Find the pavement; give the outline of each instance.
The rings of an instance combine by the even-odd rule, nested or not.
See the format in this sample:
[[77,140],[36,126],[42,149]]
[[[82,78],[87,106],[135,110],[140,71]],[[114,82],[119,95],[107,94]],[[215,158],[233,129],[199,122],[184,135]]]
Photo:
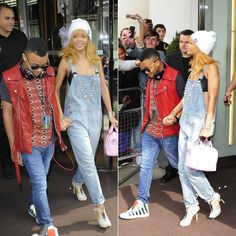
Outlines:
[[[217,219],[211,220],[207,218],[210,212],[208,204],[201,200],[199,200],[200,204],[199,221],[193,220],[191,226],[185,227],[179,227],[179,221],[185,216],[185,210],[182,197],[180,182],[178,177],[173,179],[167,183],[161,183],[160,179],[162,175],[157,175],[159,168],[163,173],[163,169],[158,166],[155,170],[150,193],[151,195],[149,207],[150,213],[149,217],[130,220],[119,220],[119,235],[122,236],[202,236],[236,236],[236,190],[235,186],[236,174],[236,156],[233,157],[220,159],[218,165],[218,170],[213,173],[208,173],[207,176],[214,189],[219,191],[225,202],[222,206],[222,214]],[[126,211],[133,203],[137,194],[138,182],[138,173],[137,173],[119,188],[119,213]]]
[[[79,202],[71,190],[71,180],[75,170],[71,171],[66,171],[53,162],[51,166],[48,182],[48,193],[49,203],[55,226],[57,227],[61,236],[96,236],[94,235],[112,236],[117,235],[117,172],[104,169],[99,170],[99,175],[104,195],[106,200],[105,205],[107,213],[112,223],[112,227],[107,229],[101,229],[98,225],[96,217],[93,213],[93,206],[89,197],[86,202]],[[27,214],[27,205],[30,192],[30,188],[27,175],[22,167],[21,170],[23,181],[23,191],[20,191],[17,184],[16,179],[7,180],[0,176],[0,236],[30,236],[34,233],[40,233],[40,228],[32,217]],[[71,167],[72,165],[68,158],[61,154],[55,153],[57,154],[57,158],[63,166]],[[84,188],[87,196],[89,195],[85,187]]]

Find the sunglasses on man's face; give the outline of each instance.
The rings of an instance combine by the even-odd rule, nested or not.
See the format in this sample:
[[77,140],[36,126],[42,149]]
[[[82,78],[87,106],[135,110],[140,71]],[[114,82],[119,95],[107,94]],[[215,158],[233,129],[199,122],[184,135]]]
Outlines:
[[152,67],[156,61],[160,60],[161,59],[157,59],[155,60],[151,63],[150,68],[145,67],[145,68],[141,69],[140,68],[141,72],[146,73],[150,73]]
[[47,63],[41,66],[42,65],[39,65],[35,64],[37,65],[31,65],[26,54],[25,53],[26,59],[32,71],[33,70],[34,71],[40,69],[44,71],[47,71],[45,70],[49,67],[49,63]]
[[140,72],[146,73],[150,73],[150,69],[148,68],[144,68],[140,70],[142,71]]
[[44,65],[40,66],[41,65],[31,65],[29,62],[29,64],[31,68],[31,70],[36,70],[40,69],[44,71],[49,67],[49,64],[48,63]]

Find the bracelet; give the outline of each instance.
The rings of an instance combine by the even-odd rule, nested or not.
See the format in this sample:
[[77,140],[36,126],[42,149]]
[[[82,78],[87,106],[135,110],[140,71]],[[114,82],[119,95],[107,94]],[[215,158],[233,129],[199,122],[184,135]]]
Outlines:
[[176,116],[174,116],[176,120],[176,123],[179,123],[179,120],[180,118]]
[[112,111],[107,113],[109,114],[108,115],[109,119],[115,117],[115,113]]

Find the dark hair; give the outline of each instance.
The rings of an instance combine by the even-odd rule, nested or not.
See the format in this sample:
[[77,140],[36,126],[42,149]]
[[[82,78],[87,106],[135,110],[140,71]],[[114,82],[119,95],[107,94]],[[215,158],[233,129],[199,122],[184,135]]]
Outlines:
[[157,50],[153,48],[148,48],[144,49],[140,57],[140,60],[141,62],[147,59],[155,58],[156,59],[160,59],[160,56]]
[[33,53],[41,57],[45,56],[48,52],[47,46],[45,41],[41,38],[32,38],[30,39],[29,39],[26,46],[25,53]]
[[180,34],[181,35],[189,36],[193,34],[194,32],[192,30],[188,29],[181,31]]
[[146,37],[151,37],[156,36],[158,41],[159,39],[159,35],[157,31],[156,33],[156,31],[152,29],[152,30],[147,31],[144,36],[144,40]]
[[4,8],[6,8],[12,10],[13,10],[8,4],[4,3],[0,3],[0,11]]
[[164,25],[162,24],[156,24],[154,27],[155,32],[157,28],[160,28],[165,29],[166,32],[166,29]]

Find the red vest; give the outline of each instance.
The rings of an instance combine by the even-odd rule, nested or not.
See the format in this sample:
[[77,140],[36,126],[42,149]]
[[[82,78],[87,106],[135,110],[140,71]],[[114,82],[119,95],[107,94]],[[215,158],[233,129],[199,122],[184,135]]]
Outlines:
[[[155,94],[155,100],[158,112],[158,114],[161,119],[161,120],[172,112],[172,111],[180,101],[181,99],[178,94],[177,92],[176,85],[176,79],[179,72],[168,65],[166,63],[166,68],[162,78],[159,83],[156,89]],[[150,79],[148,79],[146,91],[146,99],[145,104],[146,110],[143,122],[142,131],[142,133],[145,129],[145,128],[149,121],[149,116],[150,94]],[[170,126],[166,126],[164,124],[162,127],[162,132],[163,136],[162,137],[164,138],[169,136],[178,135],[179,131],[179,126],[178,124],[174,124]]]
[[[32,128],[33,130],[32,121],[32,116],[30,102],[28,95],[26,86],[24,82],[24,79],[20,71],[19,64],[8,70],[3,72],[3,76],[4,80],[9,92],[13,109],[13,120],[14,136],[14,140],[13,151],[28,153],[32,153]],[[48,92],[48,99],[50,104],[53,109],[53,115],[54,125],[58,141],[60,145],[62,150],[66,150],[66,147],[63,142],[60,133],[60,129],[59,112],[57,102],[55,95],[55,75],[54,71],[52,67],[47,67],[47,76],[44,78]],[[19,171],[19,167],[16,166],[16,160],[15,162],[16,172]],[[18,181],[20,182],[20,177],[17,172]],[[14,155],[14,159],[17,157]]]

